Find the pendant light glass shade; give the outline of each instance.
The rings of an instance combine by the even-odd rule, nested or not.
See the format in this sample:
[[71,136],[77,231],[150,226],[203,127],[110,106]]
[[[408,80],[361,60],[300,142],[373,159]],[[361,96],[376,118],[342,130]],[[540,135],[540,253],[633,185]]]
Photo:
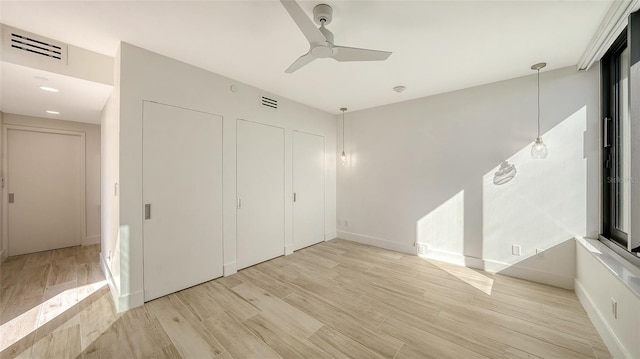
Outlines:
[[346,155],[344,151],[342,151],[342,153],[340,157],[341,157],[341,161],[342,165],[345,165],[346,163]]
[[548,151],[546,145],[545,145],[540,137],[537,137],[535,141],[531,148],[531,156],[535,159],[543,159],[547,157],[548,153]]
[[538,63],[531,66],[531,69],[537,71],[537,137],[534,143],[531,148],[531,154],[532,158],[537,159],[543,159],[547,157],[548,151],[546,145],[544,144],[540,135],[540,70],[546,66],[546,63]]

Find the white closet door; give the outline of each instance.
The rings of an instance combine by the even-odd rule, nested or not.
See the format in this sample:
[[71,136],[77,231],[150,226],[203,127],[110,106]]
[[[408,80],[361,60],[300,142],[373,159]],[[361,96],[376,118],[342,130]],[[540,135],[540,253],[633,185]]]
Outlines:
[[324,137],[317,135],[294,131],[293,136],[293,188],[295,195],[295,200],[293,206],[293,237],[294,249],[297,250],[315,244],[324,240],[324,214],[325,210],[324,205]]
[[84,135],[49,132],[42,130],[25,130],[7,127],[8,205],[8,250],[9,256],[80,245],[83,237],[84,209]]
[[284,129],[242,120],[237,120],[237,259],[237,264],[239,269],[247,267],[284,254]]
[[223,271],[222,214],[222,117],[161,104],[144,102],[143,129],[143,201],[141,205],[144,212],[144,296],[146,301],[222,276]]

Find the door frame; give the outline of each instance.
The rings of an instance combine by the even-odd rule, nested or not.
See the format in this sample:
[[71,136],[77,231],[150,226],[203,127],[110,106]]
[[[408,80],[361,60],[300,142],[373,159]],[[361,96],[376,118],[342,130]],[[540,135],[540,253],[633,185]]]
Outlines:
[[9,252],[8,223],[8,182],[6,182],[8,170],[8,132],[12,130],[76,136],[79,136],[81,144],[80,183],[79,191],[80,197],[81,246],[87,245],[86,222],[86,156],[85,158],[86,147],[85,132],[64,130],[39,127],[6,124],[2,126],[3,153],[2,156],[3,163],[2,164],[3,177],[5,181],[2,191],[3,195],[2,202],[2,256],[7,257]]

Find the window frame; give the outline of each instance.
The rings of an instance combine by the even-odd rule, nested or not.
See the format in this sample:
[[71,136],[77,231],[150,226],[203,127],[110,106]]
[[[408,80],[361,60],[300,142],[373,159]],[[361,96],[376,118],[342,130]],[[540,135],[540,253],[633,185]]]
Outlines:
[[627,30],[625,29],[618,37],[601,60],[601,72],[602,146],[602,235],[606,238],[611,240],[626,250],[628,245],[628,234],[618,229],[615,222],[616,208],[615,181],[620,180],[615,172],[616,166],[616,141],[618,137],[620,120],[619,105],[620,90],[619,86],[620,66],[620,56],[627,47]]

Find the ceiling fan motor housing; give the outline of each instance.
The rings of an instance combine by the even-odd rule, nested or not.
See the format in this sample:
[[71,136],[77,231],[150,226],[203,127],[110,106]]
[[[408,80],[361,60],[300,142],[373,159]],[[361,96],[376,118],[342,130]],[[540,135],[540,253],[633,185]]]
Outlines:
[[332,19],[333,10],[329,5],[325,4],[320,4],[315,6],[313,10],[314,20],[317,25],[327,25],[331,23]]

